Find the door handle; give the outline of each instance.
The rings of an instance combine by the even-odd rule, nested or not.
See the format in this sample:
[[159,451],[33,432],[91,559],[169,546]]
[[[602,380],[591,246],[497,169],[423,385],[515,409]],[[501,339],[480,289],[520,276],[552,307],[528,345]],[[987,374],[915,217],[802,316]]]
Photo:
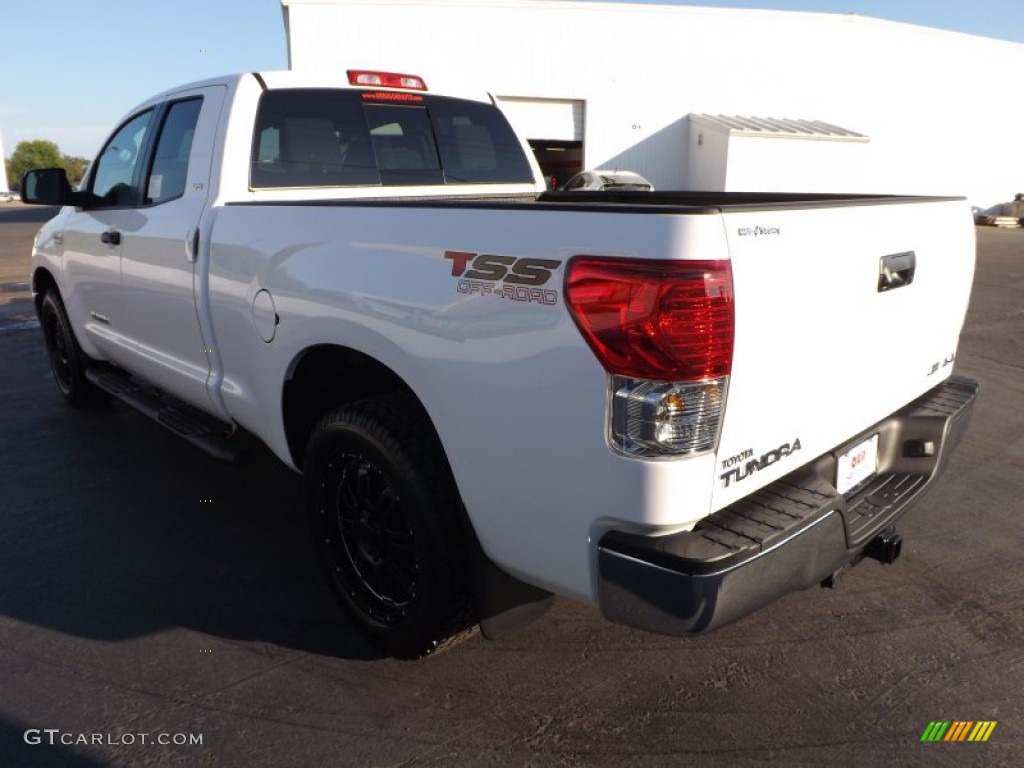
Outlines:
[[200,235],[198,226],[189,230],[185,240],[185,248],[187,261],[194,264],[197,260],[199,251],[199,239]]
[[910,285],[913,281],[916,269],[916,254],[912,251],[890,255],[880,258],[877,292],[885,292]]
[[115,230],[103,232],[100,236],[101,242],[112,245],[121,245],[121,232]]

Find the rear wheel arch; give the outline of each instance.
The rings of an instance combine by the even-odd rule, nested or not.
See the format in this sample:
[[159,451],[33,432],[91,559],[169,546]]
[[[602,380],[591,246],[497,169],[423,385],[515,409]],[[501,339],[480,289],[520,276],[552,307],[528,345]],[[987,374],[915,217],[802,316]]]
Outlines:
[[365,398],[399,394],[405,395],[407,403],[421,412],[440,441],[436,428],[425,406],[406,381],[391,368],[373,357],[354,349],[339,345],[323,344],[308,348],[294,358],[288,370],[282,393],[282,419],[290,456],[296,468],[303,465],[307,443],[318,421],[328,411]]
[[[294,359],[284,386],[282,405],[283,422],[290,455],[296,467],[305,470],[310,458],[307,453],[310,440],[327,419],[338,416],[338,410],[367,405],[368,400],[386,401],[388,410],[398,407],[409,411],[409,420],[417,424],[420,432],[427,433],[426,443],[435,446],[430,453],[440,458],[431,475],[445,475],[455,497],[448,523],[461,528],[465,576],[470,581],[471,615],[480,621],[485,635],[492,638],[506,635],[542,615],[552,603],[550,594],[511,576],[491,561],[481,546],[471,517],[461,501],[457,480],[440,436],[425,406],[400,375],[378,360],[356,350],[338,345],[320,345],[308,349]],[[413,444],[425,444],[416,430],[405,434]],[[457,628],[453,636],[462,637]],[[307,486],[308,495],[315,486]]]

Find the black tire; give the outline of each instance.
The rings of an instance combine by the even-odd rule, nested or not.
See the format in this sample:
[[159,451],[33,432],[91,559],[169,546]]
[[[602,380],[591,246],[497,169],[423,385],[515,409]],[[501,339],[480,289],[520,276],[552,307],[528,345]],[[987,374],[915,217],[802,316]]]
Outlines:
[[45,292],[40,305],[40,319],[50,365],[59,390],[66,400],[74,407],[91,407],[105,402],[109,396],[87,380],[85,372],[90,361],[80,347],[75,337],[61,298],[54,288]]
[[304,485],[307,513],[316,550],[333,590],[361,632],[384,652],[399,658],[419,658],[451,646],[473,633],[460,500],[442,449],[428,418],[411,398],[397,395],[363,400],[329,411],[313,429],[304,461]]

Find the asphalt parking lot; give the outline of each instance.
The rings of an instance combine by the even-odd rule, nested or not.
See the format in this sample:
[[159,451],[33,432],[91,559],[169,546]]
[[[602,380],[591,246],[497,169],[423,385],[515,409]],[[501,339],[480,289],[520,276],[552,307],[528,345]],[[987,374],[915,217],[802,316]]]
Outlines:
[[[544,619],[509,638],[492,643],[478,637],[436,658],[414,663],[379,658],[347,625],[313,563],[299,510],[297,478],[266,453],[245,468],[224,467],[123,406],[73,413],[56,393],[25,292],[31,237],[47,212],[16,205],[0,210],[0,766],[120,765],[289,766],[740,766],[1024,766],[1024,230],[978,229],[979,255],[973,300],[955,368],[983,385],[971,428],[946,475],[924,503],[902,521],[903,557],[893,567],[867,561],[851,571],[836,590],[809,590],[707,636],[684,639],[657,636],[609,624],[593,609],[561,600]],[[937,720],[997,721],[986,743],[921,743],[923,730]]]

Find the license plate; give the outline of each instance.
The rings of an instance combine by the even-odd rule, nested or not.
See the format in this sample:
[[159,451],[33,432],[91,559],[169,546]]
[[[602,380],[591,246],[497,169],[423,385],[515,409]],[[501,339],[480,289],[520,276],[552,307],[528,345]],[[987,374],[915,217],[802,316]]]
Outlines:
[[845,495],[865,482],[877,472],[878,434],[875,434],[837,457],[837,472],[836,489],[840,495]]

